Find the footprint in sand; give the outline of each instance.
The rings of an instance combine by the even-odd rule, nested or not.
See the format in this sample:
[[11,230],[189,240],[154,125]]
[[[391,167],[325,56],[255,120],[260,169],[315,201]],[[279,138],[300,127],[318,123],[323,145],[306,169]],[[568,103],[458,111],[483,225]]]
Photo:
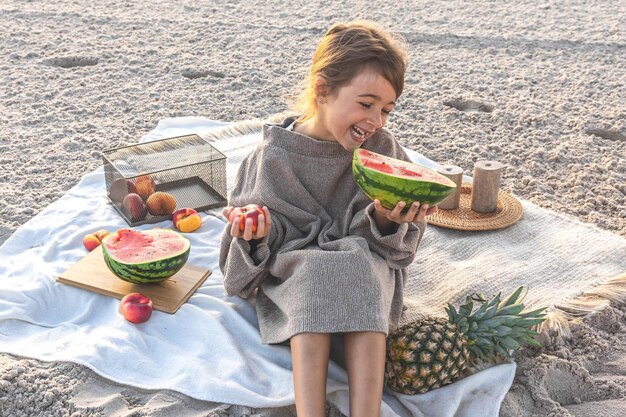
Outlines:
[[617,131],[605,129],[595,128],[589,128],[585,130],[586,134],[597,136],[606,139],[614,141],[626,141],[626,134]]
[[67,57],[57,57],[46,60],[45,64],[50,66],[62,68],[71,68],[80,67],[93,66],[98,64],[98,58],[89,57],[73,56]]
[[594,378],[582,365],[560,359],[555,359],[543,369],[537,369],[530,372],[530,379],[537,378],[534,396],[541,401],[556,403],[562,407],[566,407],[587,402],[595,402],[622,398],[623,390],[618,383]]
[[451,107],[464,112],[480,112],[491,113],[495,107],[492,105],[472,100],[449,100],[442,103],[446,106]]
[[191,79],[205,78],[209,76],[216,78],[224,78],[225,74],[216,71],[201,69],[195,69],[191,68],[189,69],[185,69],[181,71],[181,75],[186,78]]

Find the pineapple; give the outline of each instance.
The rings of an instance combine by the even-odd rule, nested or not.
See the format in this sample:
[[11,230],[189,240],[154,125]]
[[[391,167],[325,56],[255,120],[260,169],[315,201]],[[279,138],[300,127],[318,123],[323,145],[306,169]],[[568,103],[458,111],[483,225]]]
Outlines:
[[[475,294],[466,298],[466,303],[457,310],[449,303],[446,309],[449,318],[426,318],[403,326],[388,336],[385,378],[388,387],[394,391],[410,395],[425,392],[451,383],[465,376],[470,368],[484,362],[493,362],[503,358],[509,358],[512,351],[517,350],[523,343],[537,347],[541,345],[531,337],[538,334],[530,328],[540,323],[545,319],[544,308],[522,313],[524,307],[521,303],[525,295],[520,298],[524,288],[520,287],[501,302],[500,293],[489,301],[482,295]],[[474,303],[481,304],[478,308],[474,309]]]

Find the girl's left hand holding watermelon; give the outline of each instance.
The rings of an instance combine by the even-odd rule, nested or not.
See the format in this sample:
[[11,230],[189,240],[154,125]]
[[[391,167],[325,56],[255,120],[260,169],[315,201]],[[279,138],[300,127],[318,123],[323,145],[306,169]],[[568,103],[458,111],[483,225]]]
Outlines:
[[437,206],[430,207],[428,204],[421,205],[416,201],[412,204],[408,210],[403,212],[407,203],[400,201],[392,211],[383,207],[377,198],[374,202],[375,213],[374,217],[379,230],[384,233],[390,231],[392,223],[400,224],[405,223],[419,223],[424,221],[426,216],[434,214],[439,210]]

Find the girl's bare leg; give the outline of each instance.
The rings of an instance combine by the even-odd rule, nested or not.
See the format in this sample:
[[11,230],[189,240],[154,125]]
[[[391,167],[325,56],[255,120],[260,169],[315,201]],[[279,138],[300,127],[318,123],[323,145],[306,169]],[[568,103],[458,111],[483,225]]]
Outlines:
[[349,403],[351,416],[366,417],[380,417],[384,379],[384,374],[386,343],[386,338],[383,333],[373,332],[350,332],[344,334],[344,350],[349,382]]
[[292,337],[290,342],[294,377],[294,386],[297,417],[324,417],[326,402],[326,384],[331,343],[331,335],[323,333],[302,333]]

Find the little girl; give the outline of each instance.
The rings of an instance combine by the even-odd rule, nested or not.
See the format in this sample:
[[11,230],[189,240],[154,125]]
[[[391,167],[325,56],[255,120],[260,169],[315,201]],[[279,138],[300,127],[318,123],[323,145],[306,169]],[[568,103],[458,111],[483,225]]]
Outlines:
[[392,210],[384,209],[378,200],[371,202],[359,189],[354,181],[351,166],[353,151],[359,147],[400,159],[409,160],[396,140],[383,128],[403,89],[407,56],[389,35],[370,22],[355,22],[331,26],[314,54],[299,117],[286,119],[281,125],[265,125],[263,141],[241,164],[236,183],[224,214],[227,218],[233,208],[253,203],[262,205],[264,212],[255,231],[250,218],[241,233],[238,218],[224,230],[219,261],[227,294],[248,298],[256,294],[256,305],[262,341],[269,344],[288,342],[292,353],[296,407],[298,417],[324,416],[327,373],[332,334],[343,333],[344,351],[349,381],[350,415],[359,416],[379,416],[384,382],[385,339],[389,330],[397,326],[403,307],[403,289],[407,275],[406,268],[412,261],[425,228],[425,217],[438,209],[415,203],[407,209],[402,201]]

